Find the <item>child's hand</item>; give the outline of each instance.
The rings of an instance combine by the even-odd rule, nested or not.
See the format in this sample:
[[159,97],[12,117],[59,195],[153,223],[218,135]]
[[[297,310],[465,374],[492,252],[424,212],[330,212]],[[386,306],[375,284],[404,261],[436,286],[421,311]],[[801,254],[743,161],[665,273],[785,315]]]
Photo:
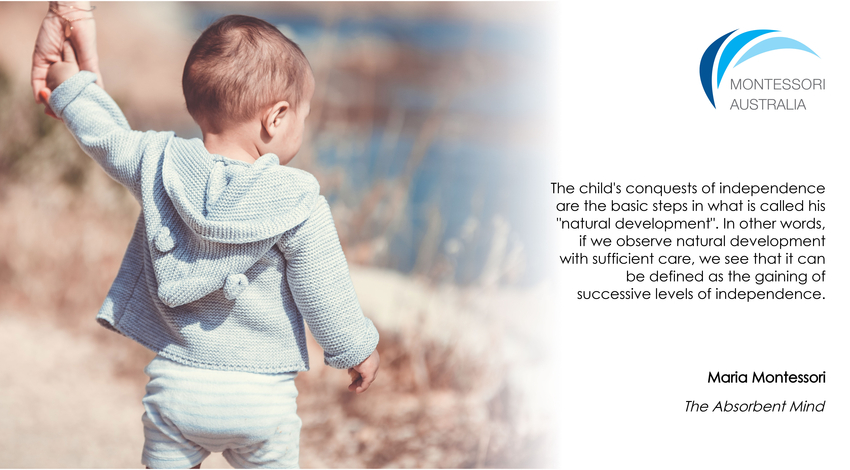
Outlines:
[[62,61],[51,64],[48,70],[46,81],[47,86],[51,92],[63,82],[80,71],[76,58],[74,50],[70,42],[65,40],[63,47]]
[[48,104],[50,96],[53,90],[66,80],[80,71],[73,48],[70,42],[66,40],[63,45],[62,61],[53,63],[49,66],[46,78],[46,88],[42,88],[38,93],[39,98],[45,107],[45,114],[58,119]]
[[348,388],[349,391],[353,391],[359,394],[367,390],[376,377],[380,362],[379,354],[376,349],[367,359],[360,364],[347,370],[353,381]]

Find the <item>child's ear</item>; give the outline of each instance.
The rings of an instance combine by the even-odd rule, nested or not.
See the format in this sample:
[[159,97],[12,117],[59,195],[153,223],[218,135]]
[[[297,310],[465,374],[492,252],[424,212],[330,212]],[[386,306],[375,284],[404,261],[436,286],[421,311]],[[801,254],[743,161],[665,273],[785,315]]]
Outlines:
[[280,101],[268,108],[266,113],[264,116],[263,125],[267,133],[272,137],[285,130],[285,118],[288,112],[290,112],[290,104],[286,101]]

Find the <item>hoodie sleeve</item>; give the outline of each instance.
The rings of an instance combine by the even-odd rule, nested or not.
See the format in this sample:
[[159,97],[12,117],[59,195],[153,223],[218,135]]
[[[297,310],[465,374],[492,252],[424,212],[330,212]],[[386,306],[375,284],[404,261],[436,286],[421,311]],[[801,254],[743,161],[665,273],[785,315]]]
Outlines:
[[324,351],[325,363],[335,368],[346,369],[362,363],[376,348],[378,341],[378,333],[372,322],[363,315],[350,278],[348,268],[326,200],[320,196],[312,213],[303,223],[286,232],[278,243],[287,261],[286,275],[289,286],[297,306],[315,338]]
[[141,158],[146,138],[150,134],[132,130],[118,106],[106,92],[95,84],[96,74],[86,71],[80,71],[57,87],[50,96],[49,103],[54,112],[66,125],[84,151],[90,156],[114,179],[137,194]]

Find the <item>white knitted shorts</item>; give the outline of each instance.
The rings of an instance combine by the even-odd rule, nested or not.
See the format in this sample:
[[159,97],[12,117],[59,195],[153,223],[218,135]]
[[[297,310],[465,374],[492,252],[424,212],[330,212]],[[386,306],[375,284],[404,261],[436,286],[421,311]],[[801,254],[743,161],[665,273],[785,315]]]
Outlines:
[[225,459],[235,468],[298,468],[300,421],[296,413],[296,389],[293,381],[298,373],[266,374],[211,370],[189,367],[158,356],[146,367],[145,372],[150,378],[143,401],[145,412],[142,418],[145,437],[142,464],[152,468],[191,468],[201,462],[212,452],[222,452]]

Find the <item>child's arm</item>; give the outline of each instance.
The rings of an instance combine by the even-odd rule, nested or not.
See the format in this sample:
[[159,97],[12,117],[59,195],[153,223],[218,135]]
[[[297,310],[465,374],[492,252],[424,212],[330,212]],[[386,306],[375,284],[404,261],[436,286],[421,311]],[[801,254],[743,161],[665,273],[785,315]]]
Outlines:
[[325,363],[339,369],[352,369],[359,375],[348,389],[359,392],[366,390],[374,379],[379,363],[379,358],[375,349],[378,342],[378,333],[371,321],[363,315],[351,281],[346,260],[342,251],[328,205],[323,197],[319,197],[317,204],[307,220],[284,234],[279,243],[287,261],[286,274],[288,283],[296,304],[316,340],[324,350]]
[[48,102],[56,115],[63,120],[76,139],[83,150],[89,155],[114,179],[135,192],[139,178],[141,155],[146,143],[146,137],[153,133],[144,133],[132,130],[121,111],[109,95],[95,84],[97,77],[94,73],[84,71],[80,72],[70,43],[65,41],[63,60],[51,65],[48,71],[47,81],[48,89],[43,89],[40,93],[43,99]]

